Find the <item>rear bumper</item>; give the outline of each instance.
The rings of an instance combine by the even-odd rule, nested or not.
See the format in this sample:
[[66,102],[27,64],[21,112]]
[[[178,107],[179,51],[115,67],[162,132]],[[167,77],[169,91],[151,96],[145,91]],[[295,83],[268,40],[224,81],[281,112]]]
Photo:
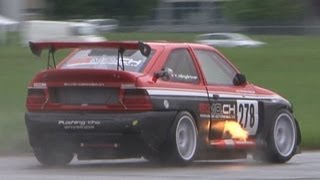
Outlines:
[[128,113],[87,113],[83,112],[75,113],[50,112],[46,113],[32,112],[26,112],[25,116],[25,120],[28,132],[30,143],[32,147],[46,146],[50,145],[55,146],[69,146],[77,151],[77,149],[90,148],[110,148],[119,150],[130,151],[140,150],[141,148],[150,147],[156,150],[167,137],[168,132],[175,117],[176,113],[175,111],[167,111],[165,112],[150,112]]

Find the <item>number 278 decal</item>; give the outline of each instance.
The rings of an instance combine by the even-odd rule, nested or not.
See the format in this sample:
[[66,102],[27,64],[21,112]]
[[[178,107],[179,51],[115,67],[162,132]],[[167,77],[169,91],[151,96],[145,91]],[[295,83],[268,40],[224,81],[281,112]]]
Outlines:
[[237,120],[242,127],[248,131],[249,135],[255,135],[258,127],[259,118],[258,111],[258,102],[254,100],[237,100]]

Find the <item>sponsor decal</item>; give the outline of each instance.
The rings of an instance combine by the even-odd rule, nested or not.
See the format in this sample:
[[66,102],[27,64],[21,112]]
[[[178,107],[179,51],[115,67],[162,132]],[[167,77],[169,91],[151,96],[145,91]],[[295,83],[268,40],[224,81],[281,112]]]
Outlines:
[[241,126],[243,128],[247,130],[250,136],[251,135],[255,135],[257,131],[258,127],[259,120],[258,107],[258,101],[254,100],[239,100],[235,101],[228,101],[222,102],[224,101],[213,103],[211,106],[211,116],[213,120],[234,120],[238,122]]
[[[118,60],[118,56],[109,56],[105,55],[99,56],[101,55],[97,56],[92,56],[80,58],[79,57],[75,59],[70,60],[63,66],[66,68],[72,68],[76,66],[98,66],[104,67],[113,66],[117,66]],[[140,59],[135,59],[128,57],[123,57],[123,64],[128,67],[128,66],[133,67],[138,67],[142,65],[144,63],[147,58],[143,57]],[[78,56],[81,56],[81,50],[79,54],[79,52]],[[88,52],[84,52],[82,53],[86,53]]]
[[132,126],[137,126],[139,122],[138,120],[134,120],[132,123]]
[[213,103],[211,106],[212,118],[215,119],[230,119],[228,120],[236,119],[236,107],[237,107],[235,102],[223,102],[219,103],[221,102],[217,103]]
[[64,83],[64,86],[78,86],[93,87],[101,87],[106,85],[103,83],[85,83],[71,82],[67,82],[69,83]]
[[[98,65],[117,65],[118,61],[118,57],[116,56],[103,56],[99,57],[96,57],[92,59],[89,63],[89,64]],[[124,65],[127,66],[137,67],[144,62],[145,58],[144,60],[135,60],[130,58],[124,57],[123,60]]]
[[187,74],[172,74],[171,76],[174,78],[183,80],[188,81],[194,80],[198,80],[198,77],[196,76],[191,75]]
[[255,94],[255,91],[247,90],[239,89],[241,90],[236,90],[237,93],[244,93],[251,94]]
[[46,89],[47,87],[46,83],[34,83],[33,86],[35,88],[42,89]]
[[58,123],[58,125],[63,127],[64,129],[71,130],[88,129],[94,129],[102,123],[100,121],[92,120],[59,120]]

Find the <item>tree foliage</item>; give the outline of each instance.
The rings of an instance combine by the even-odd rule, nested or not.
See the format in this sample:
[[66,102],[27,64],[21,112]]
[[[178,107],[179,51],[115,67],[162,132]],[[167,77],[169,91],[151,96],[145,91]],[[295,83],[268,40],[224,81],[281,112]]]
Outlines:
[[301,0],[234,0],[225,3],[224,6],[225,11],[225,15],[234,21],[239,23],[246,24],[276,24],[297,22],[297,21],[302,19],[304,15],[305,9],[305,2]]
[[114,17],[126,20],[134,20],[134,19],[148,16],[151,11],[157,4],[158,0],[78,0],[74,1],[64,0],[47,0],[48,6],[46,10],[46,13],[49,18],[59,19],[82,18],[105,17],[110,18],[114,18]]

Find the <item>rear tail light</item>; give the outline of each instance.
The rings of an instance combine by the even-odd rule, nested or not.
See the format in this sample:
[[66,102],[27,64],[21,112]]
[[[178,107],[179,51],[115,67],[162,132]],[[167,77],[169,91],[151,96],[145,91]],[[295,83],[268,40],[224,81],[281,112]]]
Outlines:
[[145,89],[124,89],[124,91],[122,101],[124,105],[128,108],[138,108],[151,109],[152,107],[152,106],[149,94],[148,93]]
[[27,101],[27,105],[35,105],[40,104],[40,105],[44,104],[46,100],[45,96],[45,92],[44,89],[29,88],[28,91]]

